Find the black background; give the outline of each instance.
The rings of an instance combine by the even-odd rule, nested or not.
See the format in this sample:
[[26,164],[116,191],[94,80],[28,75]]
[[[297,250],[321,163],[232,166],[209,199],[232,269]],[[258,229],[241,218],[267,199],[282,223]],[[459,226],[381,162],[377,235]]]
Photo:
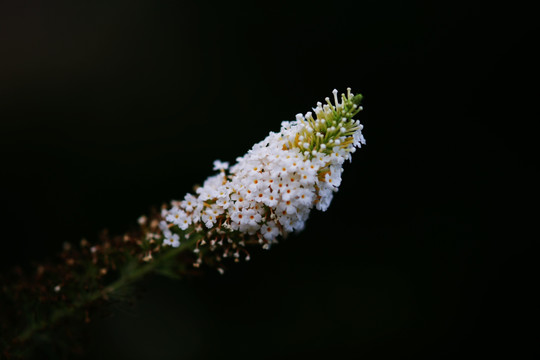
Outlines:
[[336,89],[343,91],[349,86],[365,95],[364,110],[358,117],[365,126],[366,144],[345,167],[343,185],[327,213],[313,212],[305,231],[268,251],[254,251],[251,263],[231,265],[224,277],[212,272],[197,281],[176,282],[154,277],[144,282],[145,293],[135,306],[119,305],[111,318],[93,320],[83,336],[88,358],[116,359],[275,358],[333,357],[362,358],[449,358],[503,354],[532,358],[537,351],[539,312],[533,289],[537,287],[536,256],[532,251],[533,236],[526,230],[537,218],[533,173],[538,167],[532,156],[537,140],[531,125],[538,120],[537,102],[535,21],[532,11],[515,3],[398,2],[378,1],[307,3],[204,4],[191,1],[138,1],[72,2],[61,5],[43,1],[13,2],[0,4],[0,121],[2,221],[1,269],[51,258],[65,241],[92,240],[103,227],[120,234],[151,207],[182,196],[211,173],[213,159],[233,161],[282,122],[310,109]]

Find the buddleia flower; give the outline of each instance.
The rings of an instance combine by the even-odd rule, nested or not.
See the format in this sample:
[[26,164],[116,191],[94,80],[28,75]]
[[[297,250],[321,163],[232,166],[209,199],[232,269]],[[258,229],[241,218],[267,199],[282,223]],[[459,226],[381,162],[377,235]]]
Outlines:
[[[206,244],[212,253],[225,255],[249,242],[256,242],[267,248],[292,232],[302,230],[313,208],[326,211],[341,183],[344,162],[351,159],[351,154],[365,143],[360,122],[352,118],[363,108],[359,105],[363,96],[353,94],[350,88],[338,98],[338,90],[333,91],[333,104],[328,97],[325,104],[319,103],[310,112],[296,115],[295,120],[282,122],[280,132],[272,132],[263,140],[255,145],[243,156],[236,159],[236,163],[229,167],[229,162],[214,161],[214,170],[219,172],[207,178],[194,194],[186,194],[183,200],[163,211],[162,216],[168,224],[168,231],[183,230],[188,236],[194,233],[203,234],[195,246],[195,252],[199,253],[199,264],[207,252],[201,251]],[[178,242],[169,237],[162,244],[176,246]]]

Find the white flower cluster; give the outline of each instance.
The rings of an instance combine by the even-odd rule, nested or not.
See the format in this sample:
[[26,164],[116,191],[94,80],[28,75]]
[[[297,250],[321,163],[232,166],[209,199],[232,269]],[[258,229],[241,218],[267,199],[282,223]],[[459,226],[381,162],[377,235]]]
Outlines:
[[354,96],[348,88],[348,96],[343,95],[340,103],[337,98],[338,91],[334,90],[335,106],[327,99],[327,104],[318,103],[314,110],[316,118],[310,113],[297,115],[295,121],[283,122],[279,133],[271,132],[265,139],[257,144],[242,157],[237,158],[237,163],[231,167],[226,162],[214,161],[214,169],[220,172],[210,177],[196,191],[196,195],[187,194],[182,201],[174,202],[172,208],[164,212],[166,222],[162,223],[165,236],[164,244],[179,246],[179,237],[168,229],[175,225],[184,230],[214,232],[217,239],[237,234],[254,237],[267,247],[274,242],[279,235],[284,236],[293,231],[302,230],[313,206],[325,212],[341,182],[342,166],[345,160],[349,160],[354,149],[365,142],[361,132],[363,126],[351,117],[360,110],[360,95]]

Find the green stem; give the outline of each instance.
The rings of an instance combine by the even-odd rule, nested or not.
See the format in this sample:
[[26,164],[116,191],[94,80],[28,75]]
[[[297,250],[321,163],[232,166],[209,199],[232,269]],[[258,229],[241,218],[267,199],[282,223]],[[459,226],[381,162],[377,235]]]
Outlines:
[[159,267],[159,265],[176,256],[194,244],[198,240],[198,236],[193,236],[188,240],[184,240],[180,246],[176,248],[166,249],[160,256],[156,257],[151,261],[146,263],[142,263],[132,271],[122,274],[120,278],[103,289],[92,293],[80,301],[73,304],[71,307],[59,310],[53,313],[48,321],[42,321],[34,324],[25,329],[16,339],[21,342],[28,340],[36,333],[47,328],[68,317],[77,310],[89,305],[93,302],[112,293],[125,286],[132,284],[154,270]]

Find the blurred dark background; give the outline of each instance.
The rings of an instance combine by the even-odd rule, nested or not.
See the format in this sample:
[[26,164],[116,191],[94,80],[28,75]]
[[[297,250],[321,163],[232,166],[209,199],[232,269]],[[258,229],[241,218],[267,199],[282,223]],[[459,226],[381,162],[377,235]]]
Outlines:
[[0,6],[0,120],[2,223],[1,270],[51,258],[65,241],[94,240],[103,227],[120,234],[151,207],[182,196],[211,173],[213,159],[233,161],[282,122],[310,109],[336,89],[364,93],[364,112],[357,116],[365,126],[366,145],[345,168],[343,185],[327,213],[314,212],[304,232],[267,251],[255,251],[249,264],[231,264],[224,277],[212,272],[200,279],[178,282],[152,277],[143,284],[144,293],[134,307],[120,305],[108,319],[95,319],[84,331],[88,358],[113,359],[310,358],[314,357],[451,359],[464,356],[519,355],[521,359],[537,357],[539,311],[533,288],[537,287],[536,258],[528,229],[537,219],[533,173],[539,166],[532,156],[537,140],[531,125],[538,120],[536,72],[537,22],[531,10],[512,3],[477,5],[449,2],[348,1],[301,4],[264,2],[241,5],[187,1],[136,1],[55,2],[3,2]]

